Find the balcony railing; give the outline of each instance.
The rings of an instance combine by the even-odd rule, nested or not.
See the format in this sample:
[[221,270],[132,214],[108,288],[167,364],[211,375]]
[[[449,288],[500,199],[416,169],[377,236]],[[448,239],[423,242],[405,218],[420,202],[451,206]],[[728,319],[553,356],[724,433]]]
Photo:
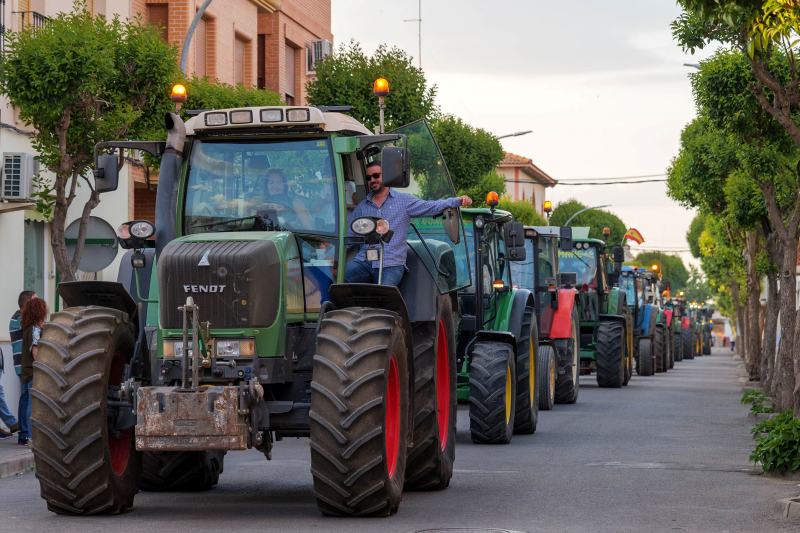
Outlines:
[[40,13],[33,11],[19,11],[11,13],[19,16],[19,20],[18,29],[21,30],[32,29],[33,31],[44,26],[49,19],[48,17]]

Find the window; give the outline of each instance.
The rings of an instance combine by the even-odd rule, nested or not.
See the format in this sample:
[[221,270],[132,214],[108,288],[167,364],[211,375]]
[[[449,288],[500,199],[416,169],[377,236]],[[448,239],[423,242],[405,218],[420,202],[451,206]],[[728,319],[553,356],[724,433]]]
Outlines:
[[296,71],[295,67],[296,57],[296,50],[287,43],[285,46],[285,69],[284,74],[285,78],[283,83],[284,87],[283,92],[285,96],[286,103],[289,105],[294,105],[295,89],[295,85],[296,81],[295,76]]
[[146,4],[146,18],[148,24],[158,27],[161,37],[164,41],[168,41],[168,4]]
[[17,198],[22,197],[22,191],[23,175],[22,168],[23,164],[22,159],[22,154],[11,154],[5,156],[3,169],[2,192],[2,196],[7,197],[13,197]]
[[257,36],[257,87],[260,89],[265,89],[266,87],[265,71],[266,51],[266,45],[265,41],[266,37],[263,33]]
[[245,82],[245,51],[246,45],[245,41],[237,36],[235,39],[234,54],[234,83],[238,85],[243,85]]
[[44,294],[44,283],[45,277],[44,266],[45,262],[44,253],[45,248],[44,223],[31,221],[26,220],[24,226],[24,286],[40,295]]

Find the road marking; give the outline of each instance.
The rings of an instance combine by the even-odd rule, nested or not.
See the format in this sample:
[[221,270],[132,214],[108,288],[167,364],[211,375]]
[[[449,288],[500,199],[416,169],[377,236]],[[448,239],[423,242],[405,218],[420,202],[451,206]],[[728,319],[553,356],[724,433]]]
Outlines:
[[609,462],[587,463],[586,466],[595,467],[629,468],[632,469],[660,469],[671,470],[694,471],[740,472],[749,473],[759,472],[751,467],[741,467],[721,465],[691,464],[669,463],[647,462],[634,462],[628,463],[613,461]]
[[515,471],[503,470],[484,470],[462,469],[454,469],[454,473],[464,473],[487,474],[519,474],[520,472],[516,470]]

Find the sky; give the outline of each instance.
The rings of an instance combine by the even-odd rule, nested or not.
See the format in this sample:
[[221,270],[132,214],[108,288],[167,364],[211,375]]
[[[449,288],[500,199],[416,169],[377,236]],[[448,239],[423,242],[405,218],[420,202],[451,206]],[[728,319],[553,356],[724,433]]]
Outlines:
[[[557,180],[635,176],[665,173],[678,151],[681,130],[694,116],[694,106],[688,74],[693,70],[682,63],[696,63],[709,53],[692,56],[685,53],[673,42],[669,24],[681,13],[674,0],[494,0],[421,0],[422,67],[429,83],[438,86],[438,107],[498,136],[524,130],[534,130],[530,135],[502,139],[503,149],[532,159],[535,164]],[[558,202],[573,198],[591,206],[610,204],[609,210],[619,215],[628,226],[637,228],[645,238],[643,247],[687,251],[679,253],[686,263],[699,264],[689,255],[685,235],[694,214],[667,197],[665,182],[633,185],[569,186],[563,183],[547,191],[548,199]],[[332,0],[332,26],[336,46],[355,39],[368,54],[382,43],[401,48],[419,61],[418,23],[404,20],[418,19],[418,0]]]

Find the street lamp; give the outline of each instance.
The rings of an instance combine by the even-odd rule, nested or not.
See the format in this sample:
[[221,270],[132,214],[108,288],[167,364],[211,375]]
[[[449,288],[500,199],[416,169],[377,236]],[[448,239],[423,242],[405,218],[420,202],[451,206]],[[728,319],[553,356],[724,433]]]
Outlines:
[[683,66],[698,69],[698,70],[701,68],[699,64],[695,63],[683,63]]
[[496,137],[498,140],[503,138],[514,137],[522,136],[527,134],[532,133],[532,130],[522,130],[524,131],[520,131],[512,133],[499,136]]
[[582,209],[570,216],[564,224],[564,226],[569,226],[570,222],[576,217],[582,213],[590,210],[603,208],[610,207],[610,203],[609,205],[603,205],[588,207]]

